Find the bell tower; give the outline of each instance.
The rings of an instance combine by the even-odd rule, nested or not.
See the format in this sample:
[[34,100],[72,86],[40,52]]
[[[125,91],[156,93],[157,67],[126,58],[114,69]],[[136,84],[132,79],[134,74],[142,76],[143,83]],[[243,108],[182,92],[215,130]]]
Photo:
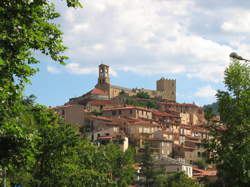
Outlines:
[[110,84],[109,71],[109,66],[108,66],[104,64],[100,64],[99,67],[99,74],[98,83],[99,85],[106,84]]

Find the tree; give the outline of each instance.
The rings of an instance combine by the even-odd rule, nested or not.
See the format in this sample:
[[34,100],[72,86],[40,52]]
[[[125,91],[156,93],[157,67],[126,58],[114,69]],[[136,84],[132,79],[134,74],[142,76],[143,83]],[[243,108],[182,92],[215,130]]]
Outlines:
[[199,185],[194,181],[190,178],[189,178],[182,172],[175,172],[177,173],[167,174],[158,175],[155,180],[153,186],[156,187],[199,187]]
[[[0,4],[0,87],[0,141],[1,145],[0,150],[1,153],[8,153],[0,155],[0,163],[5,172],[6,168],[20,167],[28,162],[36,150],[33,151],[36,134],[29,131],[29,127],[25,125],[25,123],[21,117],[24,111],[23,104],[21,103],[22,95],[25,84],[29,82],[29,78],[38,70],[31,67],[31,64],[39,63],[39,60],[34,57],[34,52],[41,52],[42,54],[50,56],[52,60],[64,64],[66,57],[61,54],[67,48],[62,45],[62,32],[58,29],[59,25],[54,24],[53,20],[61,15],[55,12],[54,5],[47,0],[2,0]],[[77,7],[81,6],[78,0],[67,0],[67,5],[71,7]]]
[[220,119],[221,119],[220,123],[214,124],[210,129],[212,138],[207,142],[206,146],[211,154],[211,161],[217,164],[218,174],[223,186],[248,186],[250,183],[250,69],[249,65],[234,61],[233,61],[225,71],[225,76],[224,81],[227,91],[218,91],[217,96],[219,107]]
[[207,164],[205,160],[203,159],[199,159],[195,161],[194,164],[197,165],[198,168],[201,169],[206,169],[208,165]]
[[210,112],[214,115],[219,115],[218,110],[218,102],[214,102],[214,103],[208,105],[204,105],[203,107],[205,111],[206,110],[208,109],[212,111]]
[[140,98],[149,99],[150,97],[150,96],[147,92],[141,91],[140,92],[136,94],[136,97]]
[[151,186],[151,185],[153,181],[155,176],[154,167],[153,168],[154,163],[153,159],[152,154],[151,144],[149,142],[145,142],[143,151],[141,157],[141,174],[144,178],[145,176],[145,186]]

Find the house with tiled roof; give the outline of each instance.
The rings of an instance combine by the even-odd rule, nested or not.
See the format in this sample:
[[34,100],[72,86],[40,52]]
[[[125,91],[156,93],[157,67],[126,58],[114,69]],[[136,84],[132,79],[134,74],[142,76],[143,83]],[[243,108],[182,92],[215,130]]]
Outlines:
[[103,110],[103,115],[111,118],[114,117],[124,117],[137,118],[151,120],[152,118],[152,111],[149,109],[141,107],[133,106],[129,106],[125,105],[127,106],[121,106],[117,107],[107,108]]
[[181,159],[175,159],[167,157],[163,157],[159,159],[158,158],[155,162],[155,165],[156,167],[164,169],[167,173],[171,173],[183,171],[188,177],[192,178],[193,176],[193,169],[191,164],[185,162],[185,160]]
[[99,112],[104,110],[104,109],[112,107],[117,105],[118,104],[114,101],[110,100],[93,100],[95,101],[91,101],[87,102],[86,107],[87,110],[91,112],[91,111],[95,111]]
[[174,143],[170,140],[163,138],[149,137],[147,137],[143,139],[143,144],[145,144],[145,142],[149,143],[151,151],[155,158],[156,157],[160,158],[163,157],[168,157],[172,155],[172,145]]
[[67,104],[63,105],[54,107],[51,107],[50,110],[54,110],[59,116],[63,118],[66,123],[75,124],[79,125],[80,126],[84,125],[84,113],[85,107],[83,105],[75,104]]
[[108,94],[104,91],[100,89],[96,88],[93,89],[86,93],[81,96],[72,98],[71,97],[68,103],[69,104],[77,103],[79,104],[86,105],[89,101],[100,100],[109,100],[109,98]]

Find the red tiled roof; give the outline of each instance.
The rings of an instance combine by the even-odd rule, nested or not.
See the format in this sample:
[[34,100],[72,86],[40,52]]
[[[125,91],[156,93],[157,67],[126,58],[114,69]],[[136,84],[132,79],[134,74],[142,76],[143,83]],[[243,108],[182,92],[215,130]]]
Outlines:
[[108,121],[112,121],[112,119],[107,117],[101,116],[90,115],[86,117],[89,118],[101,120]]
[[112,139],[112,136],[101,136],[99,137],[97,138],[99,139]]
[[132,125],[145,126],[158,127],[162,126],[159,124],[152,123],[145,121],[142,120],[140,121],[129,124]]
[[130,123],[133,122],[137,122],[141,121],[141,119],[128,117],[113,117],[112,119],[116,120],[117,121],[130,122]]
[[125,110],[134,109],[147,111],[151,112],[152,111],[146,108],[134,106],[125,106],[123,107],[116,107],[104,109],[104,111],[108,111],[119,110]]
[[96,88],[93,89],[89,92],[88,93],[95,95],[107,95],[103,90]]
[[158,116],[167,117],[172,117],[179,118],[179,116],[177,115],[172,114],[168,113],[155,110],[153,111],[152,111],[154,115]]
[[72,106],[74,105],[68,104],[67,105],[63,105],[49,108],[49,110],[54,110],[58,109],[67,108]]
[[159,103],[165,105],[178,106],[188,106],[193,107],[200,108],[200,107],[194,104],[182,103],[175,103],[165,102],[161,102]]
[[107,101],[103,100],[105,101],[92,101],[88,102],[88,104],[97,106],[102,105],[110,105],[114,103],[111,101],[105,100]]
[[194,176],[216,176],[217,174],[217,170],[206,170],[195,168],[193,168],[193,172],[194,170],[193,175]]
[[173,135],[173,131],[167,130],[163,130],[162,133],[165,134]]
[[208,133],[208,130],[200,128],[195,128],[191,130],[194,132],[207,133]]

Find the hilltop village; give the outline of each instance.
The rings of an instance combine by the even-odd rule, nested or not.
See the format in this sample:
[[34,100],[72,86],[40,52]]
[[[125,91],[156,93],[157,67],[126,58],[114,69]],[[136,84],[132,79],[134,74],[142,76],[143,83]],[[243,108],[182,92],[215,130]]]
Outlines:
[[176,80],[171,80],[162,78],[156,82],[156,90],[138,89],[130,89],[112,85],[109,76],[109,66],[102,64],[99,67],[99,75],[97,83],[93,89],[79,97],[69,99],[64,105],[51,108],[57,112],[66,122],[79,125],[81,133],[84,133],[95,145],[104,145],[111,142],[119,144],[121,149],[125,151],[129,146],[133,146],[139,154],[147,141],[151,147],[155,160],[155,164],[162,168],[166,168],[166,172],[184,171],[189,177],[198,178],[204,176],[215,177],[217,171],[197,169],[197,161],[206,159],[206,152],[202,145],[203,140],[210,138],[206,129],[207,123],[204,117],[204,113],[203,108],[193,104],[180,103],[176,102]]

